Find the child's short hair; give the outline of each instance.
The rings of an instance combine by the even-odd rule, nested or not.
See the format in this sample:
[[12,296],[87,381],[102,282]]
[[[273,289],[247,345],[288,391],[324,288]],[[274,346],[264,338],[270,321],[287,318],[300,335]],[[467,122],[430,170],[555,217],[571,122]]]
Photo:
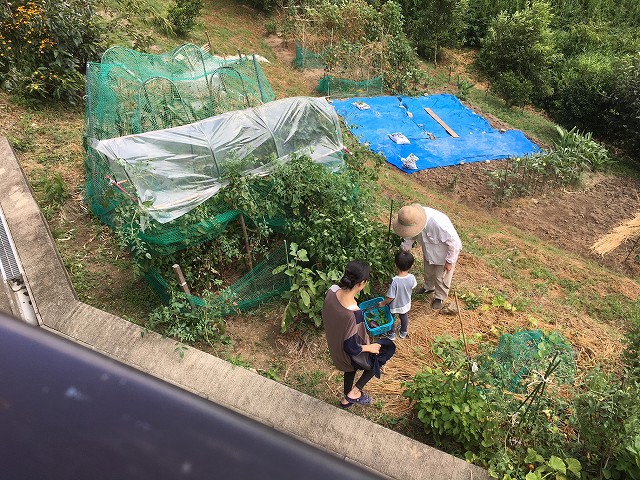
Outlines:
[[414,257],[411,252],[407,251],[401,251],[396,254],[395,259],[395,264],[398,269],[402,271],[407,271],[413,266],[414,262]]

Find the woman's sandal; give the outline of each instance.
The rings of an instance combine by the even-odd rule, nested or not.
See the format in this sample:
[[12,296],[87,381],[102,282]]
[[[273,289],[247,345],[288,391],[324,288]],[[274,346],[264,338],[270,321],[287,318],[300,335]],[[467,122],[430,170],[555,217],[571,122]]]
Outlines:
[[369,396],[363,392],[361,392],[361,396],[357,399],[353,399],[345,395],[345,399],[351,404],[369,405],[372,401],[370,396]]
[[344,404],[341,402],[339,404],[340,408],[345,409],[346,409],[350,408],[353,404],[354,403],[350,403]]

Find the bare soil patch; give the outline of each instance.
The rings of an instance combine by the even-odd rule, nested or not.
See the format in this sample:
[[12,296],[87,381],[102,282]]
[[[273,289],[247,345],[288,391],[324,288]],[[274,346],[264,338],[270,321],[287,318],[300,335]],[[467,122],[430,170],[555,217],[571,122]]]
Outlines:
[[640,209],[640,181],[632,177],[597,173],[587,176],[580,188],[553,190],[535,197],[516,199],[504,205],[495,205],[493,193],[487,184],[487,171],[500,167],[501,160],[495,160],[488,163],[476,163],[425,170],[414,174],[416,181],[423,185],[451,195],[455,199],[467,205],[484,210],[507,224],[515,226],[559,247],[610,268],[636,278],[640,277],[640,264],[636,261],[634,253],[629,255],[631,245],[623,245],[610,254],[601,256],[591,252],[591,247],[599,238],[608,233],[616,226],[634,217]]

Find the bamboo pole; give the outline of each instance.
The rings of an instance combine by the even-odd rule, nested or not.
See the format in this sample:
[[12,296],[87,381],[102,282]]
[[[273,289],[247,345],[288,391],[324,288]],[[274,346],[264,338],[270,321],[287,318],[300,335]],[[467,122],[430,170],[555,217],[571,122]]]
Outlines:
[[179,284],[183,291],[187,296],[187,298],[192,307],[195,307],[194,303],[192,299],[191,293],[183,274],[179,265],[175,263],[172,267],[174,272],[179,280]]
[[461,329],[462,335],[465,351],[467,358],[467,360],[470,360],[470,356],[469,353],[465,334],[463,324],[462,318],[459,306],[458,300],[457,291],[454,290],[454,294],[455,302]]
[[248,237],[245,220],[244,221],[244,216],[241,212],[239,219],[242,230],[245,247],[247,254],[247,260],[249,272],[253,269],[253,265],[252,260],[250,244],[249,245]]

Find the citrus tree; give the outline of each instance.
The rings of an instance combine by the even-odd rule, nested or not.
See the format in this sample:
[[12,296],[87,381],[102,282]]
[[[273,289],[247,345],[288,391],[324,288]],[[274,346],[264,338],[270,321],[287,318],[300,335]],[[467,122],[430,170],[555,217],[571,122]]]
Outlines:
[[0,3],[0,84],[3,89],[29,98],[42,99],[51,98],[74,102],[80,99],[84,92],[84,72],[88,61],[97,59],[102,49],[101,42],[104,30],[99,18],[95,13],[93,1],[73,0],[62,2],[50,0],[17,1]]

